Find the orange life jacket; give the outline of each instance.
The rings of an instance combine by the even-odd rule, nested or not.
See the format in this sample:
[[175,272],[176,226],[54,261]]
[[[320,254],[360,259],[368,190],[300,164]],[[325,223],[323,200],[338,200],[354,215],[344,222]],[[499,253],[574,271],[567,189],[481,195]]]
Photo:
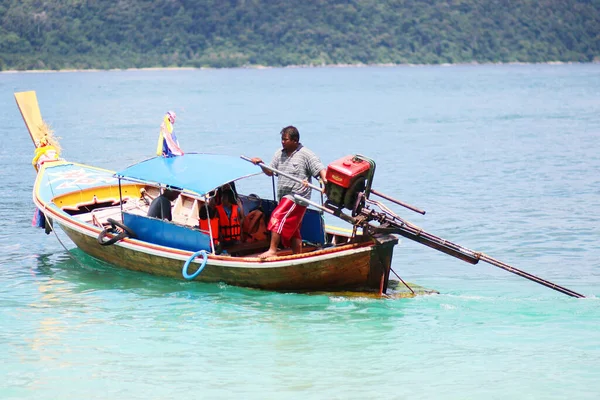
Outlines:
[[248,214],[244,219],[242,229],[245,235],[245,242],[251,243],[253,242],[265,240],[268,238],[268,232],[264,214],[260,209],[255,209]]
[[237,241],[241,240],[241,226],[239,218],[238,210],[238,206],[234,204],[235,205],[231,205],[231,216],[228,218],[226,213],[224,207],[221,205],[216,206],[219,222],[219,236],[220,240],[224,242]]
[[[209,235],[211,230],[213,237],[215,243],[218,243],[219,233],[219,219],[217,215],[216,215],[211,218],[202,219],[204,218],[199,218],[199,226],[200,230]],[[209,222],[210,224],[210,231],[209,228]]]

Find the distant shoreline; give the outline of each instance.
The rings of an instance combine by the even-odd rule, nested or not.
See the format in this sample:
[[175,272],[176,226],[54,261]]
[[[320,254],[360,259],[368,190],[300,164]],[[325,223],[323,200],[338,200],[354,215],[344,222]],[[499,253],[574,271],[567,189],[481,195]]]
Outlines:
[[125,71],[174,71],[197,70],[243,69],[264,69],[309,68],[355,68],[378,67],[420,67],[424,66],[433,67],[475,66],[484,65],[556,65],[579,64],[600,64],[598,61],[586,62],[575,62],[552,61],[537,63],[519,62],[501,63],[503,62],[491,63],[479,63],[475,62],[450,64],[452,63],[432,64],[394,64],[390,63],[380,64],[335,64],[313,65],[266,66],[259,65],[236,67],[221,68],[209,67],[162,67],[111,69],[72,69],[50,70],[8,70],[0,71],[0,74],[5,73],[9,74],[22,73],[58,73],[81,72],[102,72]]

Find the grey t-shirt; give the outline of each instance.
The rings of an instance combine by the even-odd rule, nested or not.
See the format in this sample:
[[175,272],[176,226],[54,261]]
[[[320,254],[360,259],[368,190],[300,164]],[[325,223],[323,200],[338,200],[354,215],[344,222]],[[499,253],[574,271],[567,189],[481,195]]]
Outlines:
[[[283,149],[276,151],[270,164],[271,167],[302,180],[306,180],[310,183],[312,177],[318,177],[320,173],[324,168],[323,164],[313,152],[299,143],[298,147],[289,157]],[[285,195],[290,195],[297,194],[309,200],[312,189],[279,174],[277,188],[279,202]]]

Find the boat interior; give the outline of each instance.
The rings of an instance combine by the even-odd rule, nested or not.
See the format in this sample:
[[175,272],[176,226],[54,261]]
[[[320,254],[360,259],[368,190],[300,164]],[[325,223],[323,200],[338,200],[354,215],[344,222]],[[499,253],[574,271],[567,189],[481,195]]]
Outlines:
[[[116,221],[128,227],[138,239],[150,243],[191,251],[206,250],[217,254],[238,257],[250,257],[257,256],[268,249],[270,237],[268,236],[261,240],[250,240],[243,231],[241,240],[231,243],[220,243],[216,237],[218,233],[201,229],[199,219],[202,208],[207,206],[205,201],[183,191],[172,203],[172,222],[147,216],[149,207],[153,199],[160,195],[161,189],[153,186],[140,184],[125,184],[120,187],[108,186],[70,193],[52,199],[62,210],[80,221],[104,229],[114,228],[109,219]],[[337,228],[326,230],[322,212],[308,208],[302,223],[301,232],[303,240],[303,254],[329,247],[347,244],[351,242],[354,232],[350,229]],[[261,209],[265,227],[276,204],[274,200],[262,199],[253,194],[247,195],[235,193],[241,202],[243,210],[243,215],[247,216],[252,210]],[[277,255],[282,256],[291,254],[291,250],[280,248]]]

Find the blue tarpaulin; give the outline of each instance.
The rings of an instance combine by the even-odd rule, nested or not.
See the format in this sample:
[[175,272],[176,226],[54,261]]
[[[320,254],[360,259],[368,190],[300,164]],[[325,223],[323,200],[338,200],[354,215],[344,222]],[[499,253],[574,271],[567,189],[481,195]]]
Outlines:
[[114,174],[117,178],[165,186],[174,187],[204,195],[212,190],[225,184],[246,177],[262,173],[261,168],[238,157],[223,155],[186,153],[185,155],[166,158],[161,156],[149,159],[131,166]]

